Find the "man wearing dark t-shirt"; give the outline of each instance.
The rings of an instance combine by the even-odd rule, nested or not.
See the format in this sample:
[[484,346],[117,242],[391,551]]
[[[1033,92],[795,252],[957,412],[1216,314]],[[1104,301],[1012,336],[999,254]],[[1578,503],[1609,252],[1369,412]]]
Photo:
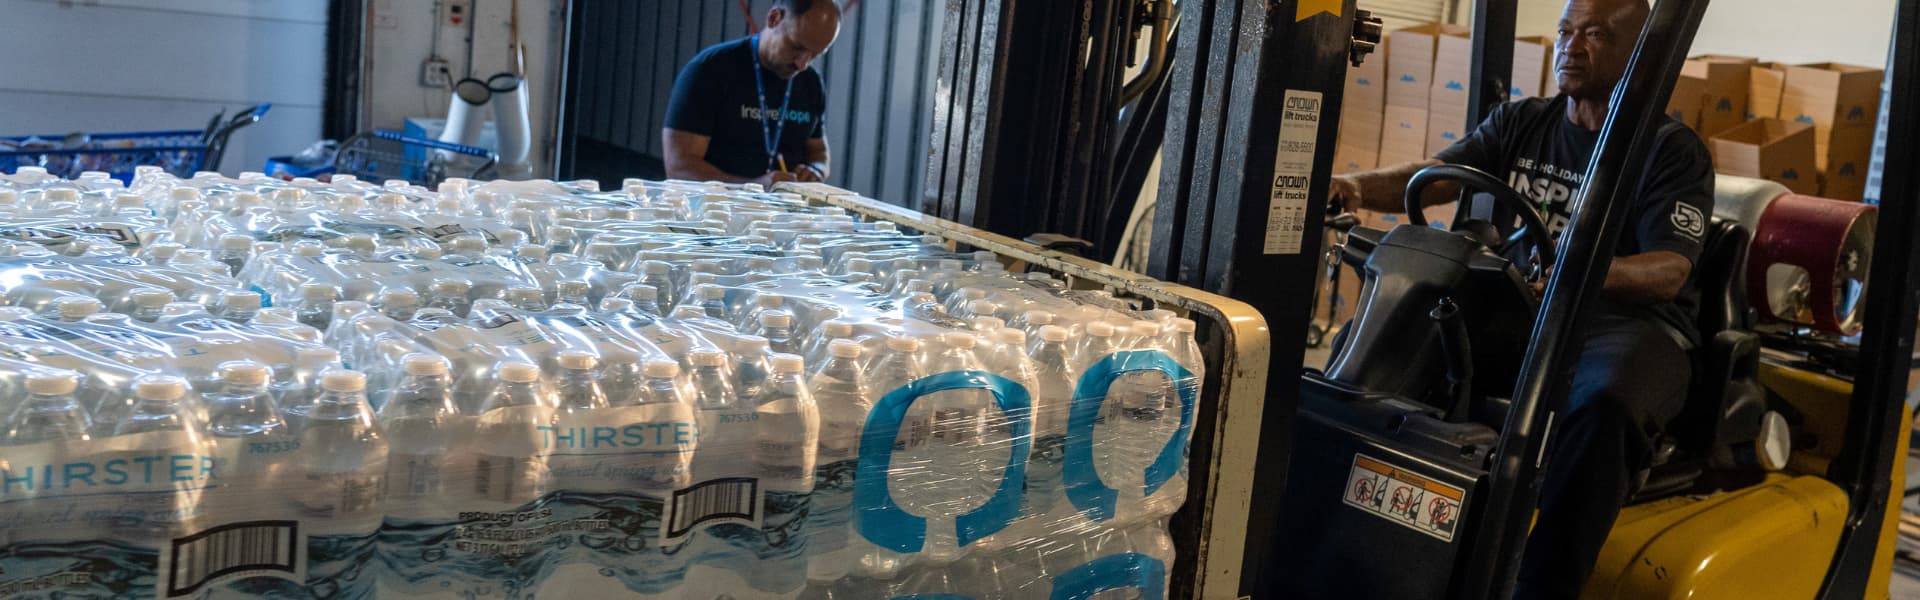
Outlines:
[[[1566,407],[1549,407],[1562,416],[1554,423],[1537,526],[1532,530],[1521,566],[1515,598],[1574,598],[1579,595],[1637,473],[1650,462],[1654,435],[1682,410],[1691,374],[1689,349],[1698,343],[1694,320],[1698,297],[1692,274],[1713,205],[1712,159],[1696,133],[1663,116],[1643,181],[1622,183],[1635,192],[1626,230],[1618,242],[1600,300],[1586,323]],[[1562,93],[1553,99],[1529,99],[1500,106],[1466,138],[1428,160],[1335,178],[1332,188],[1336,203],[1389,212],[1405,210],[1400,198],[1412,174],[1430,165],[1448,163],[1472,166],[1504,180],[1537,208],[1555,236],[1567,222],[1596,145],[1612,91],[1621,79],[1649,10],[1644,0],[1569,0],[1562,17],[1556,51],[1556,78]],[[1428,205],[1451,201],[1460,188],[1448,185],[1428,189]]]
[[826,98],[821,76],[808,66],[832,45],[839,31],[840,12],[833,0],[775,0],[767,14],[765,28],[755,35],[709,47],[694,57],[679,73],[672,92],[662,133],[666,173],[669,178],[734,182],[756,182],[766,186],[782,181],[822,181],[829,174],[829,153],[824,127]]

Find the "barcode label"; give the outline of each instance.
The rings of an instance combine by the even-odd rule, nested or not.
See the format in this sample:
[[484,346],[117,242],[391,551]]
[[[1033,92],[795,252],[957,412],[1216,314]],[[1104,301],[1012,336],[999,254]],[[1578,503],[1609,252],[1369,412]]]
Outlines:
[[173,540],[171,548],[171,568],[167,593],[168,597],[188,596],[218,577],[244,571],[280,572],[297,577],[299,538],[297,521],[254,521],[221,526],[187,537]]
[[758,481],[754,478],[724,478],[706,481],[689,488],[675,491],[668,504],[667,526],[664,541],[670,543],[690,534],[696,526],[712,521],[729,520],[758,527]]

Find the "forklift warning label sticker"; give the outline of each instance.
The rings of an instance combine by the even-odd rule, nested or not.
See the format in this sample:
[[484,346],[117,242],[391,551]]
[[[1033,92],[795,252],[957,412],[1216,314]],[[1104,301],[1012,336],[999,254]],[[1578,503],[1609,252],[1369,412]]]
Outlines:
[[1319,92],[1287,90],[1284,100],[1263,250],[1266,255],[1301,253],[1310,197],[1310,181],[1320,127],[1323,95]]
[[1344,492],[1344,503],[1447,542],[1452,542],[1459,520],[1464,491],[1460,488],[1438,482],[1362,454],[1356,454]]

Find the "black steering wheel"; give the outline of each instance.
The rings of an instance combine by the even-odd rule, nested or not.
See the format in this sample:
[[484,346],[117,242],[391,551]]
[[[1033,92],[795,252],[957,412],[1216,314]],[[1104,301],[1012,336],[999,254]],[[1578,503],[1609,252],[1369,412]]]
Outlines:
[[[1509,256],[1509,250],[1522,241],[1530,242],[1542,265],[1553,265],[1556,259],[1555,246],[1548,229],[1538,212],[1514,190],[1486,172],[1465,165],[1443,164],[1422,169],[1412,177],[1406,190],[1404,201],[1406,214],[1410,224],[1423,227],[1429,226],[1424,212],[1423,191],[1432,184],[1443,181],[1453,181],[1470,190],[1489,194],[1521,219],[1523,226],[1494,251]],[[1533,278],[1541,271],[1537,269],[1528,278]]]

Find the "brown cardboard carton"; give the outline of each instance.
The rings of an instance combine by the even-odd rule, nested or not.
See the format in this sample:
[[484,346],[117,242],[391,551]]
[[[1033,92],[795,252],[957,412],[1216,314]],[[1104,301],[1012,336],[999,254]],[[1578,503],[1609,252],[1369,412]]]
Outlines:
[[1700,118],[1706,95],[1706,81],[1702,78],[1682,74],[1676,82],[1667,109],[1668,115],[1696,131],[1700,131]]
[[1819,189],[1816,174],[1812,126],[1775,119],[1759,119],[1723,132],[1711,139],[1709,145],[1713,155],[1717,173],[1773,180],[1800,194],[1817,194]]
[[1333,171],[1336,175],[1353,173],[1375,169],[1378,165],[1378,153],[1376,149],[1368,147],[1364,148],[1348,145],[1343,143],[1338,146],[1336,150]]
[[1554,38],[1543,36],[1523,36],[1516,39],[1513,60],[1513,70],[1510,80],[1509,100],[1517,100],[1529,97],[1543,97],[1555,95],[1549,88],[1558,88],[1551,75],[1552,59],[1554,48]]
[[1384,111],[1378,165],[1388,165],[1423,160],[1431,156],[1425,152],[1428,111],[1424,108],[1397,106],[1390,103]]
[[1428,105],[1433,82],[1437,46],[1442,35],[1469,35],[1470,28],[1451,25],[1429,24],[1392,31],[1388,39],[1387,75],[1388,79],[1386,104],[1425,109]]
[[1428,104],[1429,118],[1425,152],[1430,156],[1451,145],[1463,137],[1468,126],[1467,121],[1472,72],[1472,45],[1469,31],[1457,30],[1443,30],[1437,36],[1432,82]]
[[1709,137],[1747,122],[1752,67],[1758,62],[1753,58],[1715,55],[1702,55],[1690,59],[1683,65],[1683,75],[1704,80],[1704,96],[1700,109],[1700,120],[1697,130],[1702,137]]
[[1841,128],[1874,128],[1878,114],[1882,69],[1825,63],[1787,67],[1784,91],[1782,95],[1779,118],[1814,125],[1816,159],[1824,170],[1829,156],[1828,148],[1833,130]]
[[1785,83],[1785,67],[1775,63],[1759,62],[1749,68],[1749,98],[1747,120],[1780,117],[1780,105]]
[[1868,166],[1871,158],[1872,144],[1875,129],[1858,127],[1835,128],[1829,143],[1826,165],[1822,170],[1822,175],[1820,196],[1838,200],[1861,201],[1864,196]]
[[1385,57],[1372,57],[1359,67],[1349,68],[1341,106],[1339,146],[1366,150],[1369,155],[1377,156],[1380,140],[1385,98]]

